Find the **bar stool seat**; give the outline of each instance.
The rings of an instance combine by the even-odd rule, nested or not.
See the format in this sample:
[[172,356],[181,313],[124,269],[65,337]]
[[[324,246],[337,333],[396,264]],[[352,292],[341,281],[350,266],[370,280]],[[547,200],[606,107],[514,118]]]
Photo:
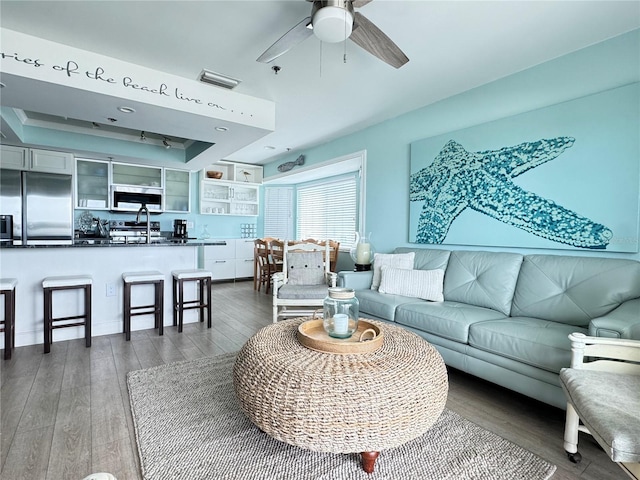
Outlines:
[[[164,302],[164,275],[158,271],[142,271],[140,272],[124,272],[122,276],[124,286],[123,305],[123,316],[124,330],[126,341],[129,341],[131,336],[131,316],[154,314],[154,328],[157,328],[161,337],[163,334],[163,324],[164,318],[163,314]],[[133,285],[143,285],[146,284],[154,284],[154,303],[149,305],[131,306],[131,290]]]
[[[85,338],[85,344],[87,348],[91,346],[91,335],[92,303],[91,299],[92,291],[92,277],[88,275],[77,275],[73,276],[59,276],[47,277],[43,279],[42,284],[44,295],[44,353],[49,353],[52,340],[53,329],[80,326],[84,326]],[[53,318],[53,291],[80,289],[84,292],[84,312],[77,315]],[[81,320],[80,321],[69,323],[71,320]]]
[[11,358],[12,350],[15,346],[15,292],[18,281],[14,278],[0,278],[0,295],[4,295],[4,315],[3,319],[0,323],[0,331],[4,332],[4,359],[7,360]]
[[[212,328],[211,297],[211,290],[212,272],[204,269],[192,269],[188,270],[176,270],[172,271],[173,283],[173,325],[178,327],[178,332],[182,332],[183,326],[184,311],[191,309],[199,309],[199,316],[200,322],[204,322],[204,311],[206,308],[207,314],[207,327]],[[193,300],[184,301],[184,282],[193,281],[198,282],[198,297]]]

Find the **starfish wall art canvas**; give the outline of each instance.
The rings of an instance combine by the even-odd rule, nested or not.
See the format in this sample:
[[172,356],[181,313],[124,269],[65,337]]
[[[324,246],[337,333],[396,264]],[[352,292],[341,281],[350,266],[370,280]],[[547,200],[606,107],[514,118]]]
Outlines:
[[410,212],[410,241],[414,243],[501,246],[564,249],[569,248],[632,252],[638,252],[640,165],[640,87],[634,84],[519,115],[411,143]]

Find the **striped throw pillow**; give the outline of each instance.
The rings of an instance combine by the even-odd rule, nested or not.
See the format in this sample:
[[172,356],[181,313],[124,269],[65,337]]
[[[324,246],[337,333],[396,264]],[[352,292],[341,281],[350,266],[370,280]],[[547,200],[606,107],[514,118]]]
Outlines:
[[374,253],[374,261],[373,265],[374,269],[373,277],[371,287],[372,290],[377,290],[380,284],[381,278],[381,266],[388,266],[396,268],[409,269],[413,269],[415,252],[407,252],[409,253],[397,254],[384,254]]
[[387,266],[381,266],[381,282],[378,290],[379,292],[423,299],[436,302],[440,302],[444,301],[443,290],[444,270],[440,269],[434,270],[411,270],[395,268]]

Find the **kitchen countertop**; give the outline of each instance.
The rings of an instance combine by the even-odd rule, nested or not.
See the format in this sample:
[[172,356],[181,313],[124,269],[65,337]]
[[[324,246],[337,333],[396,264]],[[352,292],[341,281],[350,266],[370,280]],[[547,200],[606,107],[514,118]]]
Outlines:
[[64,248],[87,247],[129,247],[142,248],[152,246],[165,246],[169,247],[174,246],[199,246],[222,245],[226,245],[227,241],[223,239],[201,239],[173,241],[169,240],[165,240],[149,244],[145,243],[114,243],[107,239],[83,238],[85,239],[75,239],[74,244],[53,244],[31,245],[14,245],[10,242],[0,242],[0,249],[13,249],[36,248]]

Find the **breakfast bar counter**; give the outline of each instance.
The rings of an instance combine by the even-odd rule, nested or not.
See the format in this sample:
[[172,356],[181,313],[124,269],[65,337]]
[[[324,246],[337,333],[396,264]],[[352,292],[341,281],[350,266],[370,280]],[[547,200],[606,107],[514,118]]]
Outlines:
[[[196,240],[183,243],[165,242],[147,244],[85,243],[76,242],[72,245],[3,245],[0,249],[0,278],[17,278],[16,293],[16,346],[42,344],[44,340],[44,325],[42,281],[45,277],[71,275],[90,275],[92,279],[92,309],[93,313],[92,336],[98,336],[123,332],[123,287],[122,276],[123,272],[148,271],[159,271],[165,276],[164,289],[164,325],[172,325],[172,270],[198,269],[198,250],[204,245],[217,245],[220,241]],[[56,316],[72,315],[83,306],[82,300],[76,292],[56,292]],[[84,337],[83,329],[79,326],[54,331],[54,342],[64,340]],[[131,330],[154,328],[154,315],[136,317]],[[136,290],[134,302],[146,302],[150,293],[142,286]],[[196,311],[185,311],[185,324],[198,321]],[[185,290],[185,297],[195,295],[195,291]]]

